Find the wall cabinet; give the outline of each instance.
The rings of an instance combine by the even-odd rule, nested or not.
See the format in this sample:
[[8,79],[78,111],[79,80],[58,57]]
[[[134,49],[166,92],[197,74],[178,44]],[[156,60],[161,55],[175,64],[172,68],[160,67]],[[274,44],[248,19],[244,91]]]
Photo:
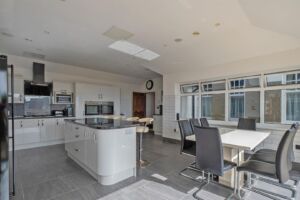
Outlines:
[[58,92],[73,93],[74,91],[74,84],[70,82],[64,82],[54,81],[53,84],[53,90],[54,92]]

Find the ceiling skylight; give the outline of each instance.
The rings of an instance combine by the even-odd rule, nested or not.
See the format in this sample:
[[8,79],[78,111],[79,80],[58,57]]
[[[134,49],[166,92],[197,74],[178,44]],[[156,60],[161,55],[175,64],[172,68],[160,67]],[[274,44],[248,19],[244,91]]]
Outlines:
[[125,53],[142,59],[150,61],[159,57],[160,55],[152,51],[141,47],[135,44],[123,40],[119,40],[109,45],[109,48]]
[[145,49],[141,47],[132,43],[122,40],[120,40],[115,42],[110,45],[109,44],[109,48],[126,53],[130,55],[134,55],[144,50]]
[[134,56],[150,61],[159,57],[160,55],[154,52],[147,49],[144,49],[146,50],[140,52],[135,55]]

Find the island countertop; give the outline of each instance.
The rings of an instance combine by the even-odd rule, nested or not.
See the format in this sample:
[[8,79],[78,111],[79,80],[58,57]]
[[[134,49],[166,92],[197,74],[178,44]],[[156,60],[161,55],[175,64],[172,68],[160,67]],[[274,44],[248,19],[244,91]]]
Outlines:
[[120,119],[116,119],[98,118],[83,118],[81,119],[67,119],[64,121],[84,126],[91,128],[98,129],[116,129],[134,127],[140,125],[140,123],[136,121],[128,121]]

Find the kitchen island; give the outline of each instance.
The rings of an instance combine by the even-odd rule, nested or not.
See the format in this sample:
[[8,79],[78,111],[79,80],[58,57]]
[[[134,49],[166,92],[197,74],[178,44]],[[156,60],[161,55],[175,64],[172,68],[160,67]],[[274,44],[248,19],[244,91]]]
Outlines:
[[82,167],[103,185],[111,185],[133,176],[136,176],[136,126],[139,125],[135,122],[131,122],[118,119],[90,118],[85,118],[83,119],[69,119],[64,121],[66,122],[65,129],[65,149],[67,152],[68,156]]

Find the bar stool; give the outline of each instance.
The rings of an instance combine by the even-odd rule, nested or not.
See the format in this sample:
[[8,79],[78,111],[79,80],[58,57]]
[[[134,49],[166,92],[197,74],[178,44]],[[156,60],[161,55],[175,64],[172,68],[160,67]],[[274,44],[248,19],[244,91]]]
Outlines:
[[138,121],[139,119],[139,117],[130,117],[126,118],[126,121]]
[[143,144],[143,134],[148,133],[149,131],[148,125],[149,125],[153,122],[153,118],[142,118],[138,120],[141,124],[145,124],[142,126],[137,126],[136,129],[137,134],[138,132],[139,138],[139,162],[138,160],[139,164],[140,167],[144,167],[150,164],[149,163],[149,162],[145,160],[142,159]]

